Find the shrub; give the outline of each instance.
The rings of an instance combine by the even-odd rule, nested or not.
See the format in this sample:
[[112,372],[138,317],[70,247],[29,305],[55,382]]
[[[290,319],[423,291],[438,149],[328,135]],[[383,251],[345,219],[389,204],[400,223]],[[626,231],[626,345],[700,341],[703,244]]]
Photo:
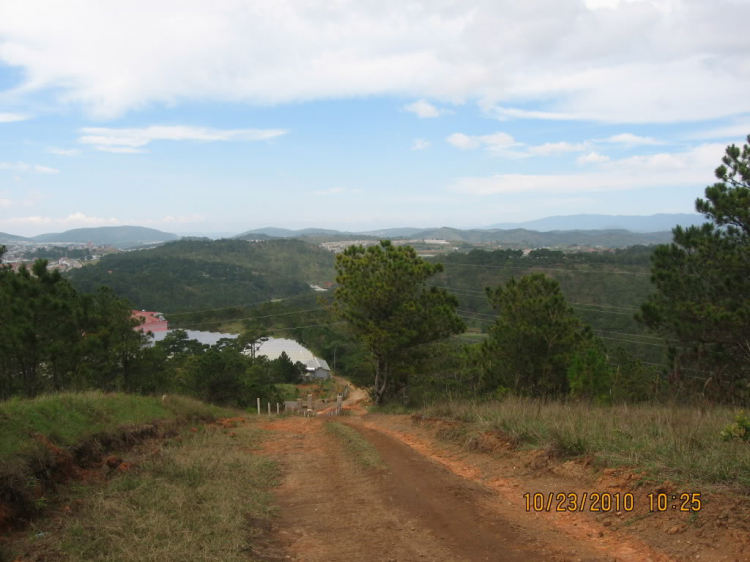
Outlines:
[[750,418],[742,410],[736,414],[734,423],[730,424],[723,429],[720,435],[724,441],[739,441],[750,442]]

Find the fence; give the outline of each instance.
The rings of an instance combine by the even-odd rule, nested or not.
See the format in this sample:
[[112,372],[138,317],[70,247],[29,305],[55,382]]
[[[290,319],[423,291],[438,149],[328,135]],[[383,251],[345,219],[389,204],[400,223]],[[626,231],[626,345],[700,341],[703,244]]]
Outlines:
[[[283,413],[287,413],[298,414],[302,413],[306,416],[316,416],[316,405],[312,398],[312,394],[308,394],[305,400],[287,401],[283,401]],[[343,400],[349,395],[349,387],[348,385],[343,388],[342,392],[337,395],[335,408],[322,408],[324,415],[340,415],[343,408]],[[262,411],[261,399],[257,397],[257,415],[260,416]],[[276,415],[281,415],[281,404],[276,402]],[[270,402],[267,405],[267,414],[272,416],[272,406]]]

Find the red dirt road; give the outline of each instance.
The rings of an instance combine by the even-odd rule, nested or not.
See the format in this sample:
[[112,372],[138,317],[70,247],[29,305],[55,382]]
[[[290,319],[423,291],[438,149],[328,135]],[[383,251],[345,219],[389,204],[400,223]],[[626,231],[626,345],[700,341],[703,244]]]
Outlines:
[[[280,509],[273,536],[283,548],[284,555],[301,562],[383,561],[414,562],[555,561],[670,560],[666,557],[652,555],[647,549],[624,551],[633,556],[621,557],[604,552],[576,536],[567,535],[541,519],[528,514],[521,517],[517,508],[506,501],[493,488],[454,473],[433,459],[360,418],[309,418],[293,417],[270,422],[264,425],[271,433],[264,453],[280,461],[284,477],[276,493]],[[355,428],[377,449],[387,469],[362,469],[337,437],[324,431],[324,424],[344,422]]]

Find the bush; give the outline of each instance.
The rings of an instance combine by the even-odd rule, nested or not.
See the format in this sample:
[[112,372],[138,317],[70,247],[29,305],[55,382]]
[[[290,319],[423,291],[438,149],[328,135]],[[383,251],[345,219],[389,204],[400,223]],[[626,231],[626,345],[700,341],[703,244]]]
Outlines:
[[743,412],[741,411],[736,414],[734,423],[728,425],[722,430],[720,435],[724,441],[739,441],[750,442],[750,418]]

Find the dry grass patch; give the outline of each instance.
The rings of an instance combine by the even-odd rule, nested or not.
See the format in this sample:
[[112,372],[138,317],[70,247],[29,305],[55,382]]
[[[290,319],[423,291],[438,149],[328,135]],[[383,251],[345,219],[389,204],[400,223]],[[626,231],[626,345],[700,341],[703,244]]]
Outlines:
[[350,426],[337,422],[330,421],[325,424],[326,431],[341,440],[347,450],[358,464],[366,468],[385,468],[386,465],[377,451],[360,433]]
[[637,405],[603,406],[580,402],[547,401],[512,397],[499,402],[484,402],[452,401],[427,407],[421,412],[425,415],[463,421],[466,425],[456,430],[458,438],[465,438],[467,432],[499,431],[519,448],[544,448],[559,457],[594,456],[602,465],[644,468],[657,477],[696,482],[721,484],[750,491],[750,446],[744,442],[722,440],[721,432],[734,418],[736,412],[733,408],[643,404]]
[[272,512],[270,489],[277,479],[277,467],[270,459],[247,452],[257,446],[262,431],[245,426],[236,429],[236,437],[231,437],[217,429],[199,429],[195,434],[189,430],[165,447],[145,446],[141,457],[125,459],[133,462],[128,471],[107,473],[104,482],[70,486],[61,499],[69,504],[62,508],[58,520],[45,522],[29,530],[25,538],[14,546],[12,554],[25,562],[50,561],[134,562],[150,560],[164,562],[194,560],[225,562],[256,559],[253,555],[266,548],[258,522],[268,520]]

